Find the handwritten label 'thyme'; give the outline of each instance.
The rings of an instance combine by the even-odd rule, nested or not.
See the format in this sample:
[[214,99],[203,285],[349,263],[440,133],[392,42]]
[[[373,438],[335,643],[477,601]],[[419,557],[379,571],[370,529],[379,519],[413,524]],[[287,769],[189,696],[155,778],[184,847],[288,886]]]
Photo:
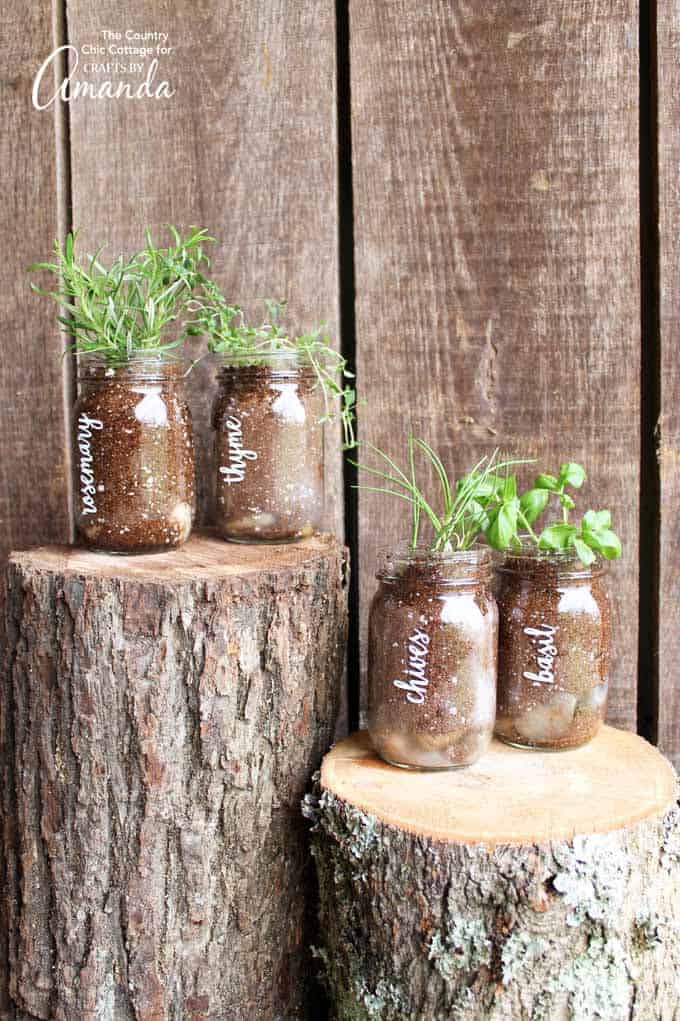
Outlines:
[[220,467],[219,471],[225,482],[229,485],[240,483],[245,479],[246,461],[253,461],[257,459],[257,452],[243,448],[243,432],[241,420],[236,416],[231,416],[225,420],[228,441],[229,465]]

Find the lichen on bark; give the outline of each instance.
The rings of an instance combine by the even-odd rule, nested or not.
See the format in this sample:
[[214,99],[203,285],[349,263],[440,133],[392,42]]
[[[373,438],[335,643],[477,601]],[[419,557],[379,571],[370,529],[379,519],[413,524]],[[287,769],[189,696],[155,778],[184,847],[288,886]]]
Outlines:
[[312,847],[320,886],[320,929],[325,939],[319,957],[338,1021],[404,1021],[418,1018],[505,1021],[510,1018],[555,1021],[676,1019],[680,1016],[678,978],[680,971],[680,863],[677,856],[677,807],[626,829],[540,845],[468,845],[440,842],[400,830],[320,789],[319,782],[304,811],[312,821]]

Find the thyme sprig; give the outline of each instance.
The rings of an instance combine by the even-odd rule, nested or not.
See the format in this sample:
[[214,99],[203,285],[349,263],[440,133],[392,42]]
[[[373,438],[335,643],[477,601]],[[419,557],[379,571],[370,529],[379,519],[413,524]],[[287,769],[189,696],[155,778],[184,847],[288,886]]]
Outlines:
[[[350,460],[357,469],[383,481],[388,485],[377,486],[357,484],[355,488],[397,497],[410,504],[412,517],[410,548],[415,549],[419,542],[423,517],[428,520],[432,534],[429,545],[430,552],[446,552],[469,549],[486,528],[490,528],[492,514],[503,505],[504,493],[517,483],[509,472],[513,466],[528,463],[522,459],[502,457],[497,450],[479,460],[471,471],[457,481],[452,481],[440,457],[425,440],[409,434],[407,442],[407,469],[403,470],[388,454],[369,442],[364,445],[386,465],[385,469]],[[420,453],[432,467],[439,483],[440,501],[435,508],[425,496],[417,475],[416,453]]]
[[203,247],[214,240],[205,230],[192,227],[183,238],[174,226],[168,226],[172,242],[166,247],[157,247],[147,229],[145,246],[127,258],[119,255],[108,267],[101,259],[102,247],[95,254],[79,257],[76,253],[77,232],[68,234],[63,245],[57,239],[53,245],[54,261],[36,263],[28,267],[28,271],[48,271],[57,278],[56,288],[46,289],[31,283],[33,292],[52,298],[63,312],[56,317],[66,333],[74,339],[69,349],[81,353],[101,354],[109,365],[122,365],[136,354],[158,357],[182,345],[184,337],[167,337],[168,329],[183,312],[193,289],[202,277],[201,266],[210,264]]
[[206,337],[209,351],[242,364],[259,364],[266,361],[266,357],[270,352],[288,351],[302,355],[312,367],[323,395],[325,412],[321,421],[328,422],[334,420],[333,400],[340,399],[340,419],[343,431],[343,450],[356,447],[355,424],[356,391],[353,385],[345,382],[354,378],[346,359],[331,346],[324,324],[309,332],[292,337],[280,322],[287,303],[266,298],[265,303],[269,319],[256,327],[248,323],[243,308],[228,302],[214,281],[204,280],[199,295],[193,298],[190,304],[192,318],[187,325],[186,332],[189,336],[202,335]]

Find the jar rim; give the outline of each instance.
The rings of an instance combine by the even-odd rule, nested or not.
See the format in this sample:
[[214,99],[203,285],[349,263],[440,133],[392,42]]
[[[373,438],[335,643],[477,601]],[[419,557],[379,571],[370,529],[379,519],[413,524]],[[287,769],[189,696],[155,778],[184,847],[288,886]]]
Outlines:
[[216,353],[214,357],[218,365],[217,376],[234,374],[245,375],[249,373],[261,375],[275,375],[288,374],[317,376],[315,368],[306,352],[288,349],[261,349],[257,353],[235,352]]
[[133,352],[125,360],[112,361],[101,352],[79,352],[77,358],[77,375],[79,379],[86,381],[111,379],[121,374],[131,377],[139,376],[148,379],[156,378],[163,379],[169,375],[181,377],[186,360],[182,354],[173,349],[167,352],[158,351],[152,354],[137,350]]
[[456,586],[467,585],[490,577],[493,566],[489,548],[480,543],[476,543],[465,549],[458,549],[435,551],[426,543],[417,543],[415,547],[405,540],[397,544],[384,548],[378,552],[378,569],[375,576],[382,581],[397,581],[404,580],[404,571],[409,568],[431,572],[436,583],[447,586]]
[[534,573],[547,565],[560,577],[573,578],[593,578],[604,574],[608,569],[608,562],[597,553],[594,562],[590,565],[583,564],[574,548],[555,550],[546,550],[533,545],[524,545],[520,548],[498,551],[494,551],[494,568],[497,572],[512,574]]

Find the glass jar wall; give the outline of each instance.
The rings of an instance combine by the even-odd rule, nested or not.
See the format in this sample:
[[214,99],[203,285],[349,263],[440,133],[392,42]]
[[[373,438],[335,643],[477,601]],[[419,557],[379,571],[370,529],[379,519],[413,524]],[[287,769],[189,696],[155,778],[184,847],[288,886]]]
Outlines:
[[219,534],[225,539],[242,542],[287,542],[305,538],[321,527],[324,507],[324,400],[313,367],[294,352],[274,351],[243,362],[232,358],[218,373],[219,389],[214,403],[212,419],[215,435],[216,487],[216,521]]
[[181,545],[191,533],[195,512],[194,454],[191,418],[184,391],[182,363],[165,358],[133,357],[126,363],[113,367],[99,358],[84,357],[79,360],[79,393],[73,415],[74,516],[78,542],[94,550],[122,553],[163,552]]
[[496,733],[504,741],[523,747],[551,750],[567,749],[584,744],[596,734],[606,713],[610,646],[610,603],[604,576],[607,565],[600,560],[586,568],[572,551],[554,553],[529,549],[504,555],[497,565],[497,596],[500,614],[498,709]]
[[496,699],[498,613],[490,588],[491,560],[488,551],[480,548],[446,554],[433,554],[423,547],[412,550],[405,547],[386,555],[377,574],[379,586],[372,602],[369,619],[368,675],[369,693],[369,730],[376,752],[392,765],[421,770],[449,769],[473,763],[486,749],[492,738]]

